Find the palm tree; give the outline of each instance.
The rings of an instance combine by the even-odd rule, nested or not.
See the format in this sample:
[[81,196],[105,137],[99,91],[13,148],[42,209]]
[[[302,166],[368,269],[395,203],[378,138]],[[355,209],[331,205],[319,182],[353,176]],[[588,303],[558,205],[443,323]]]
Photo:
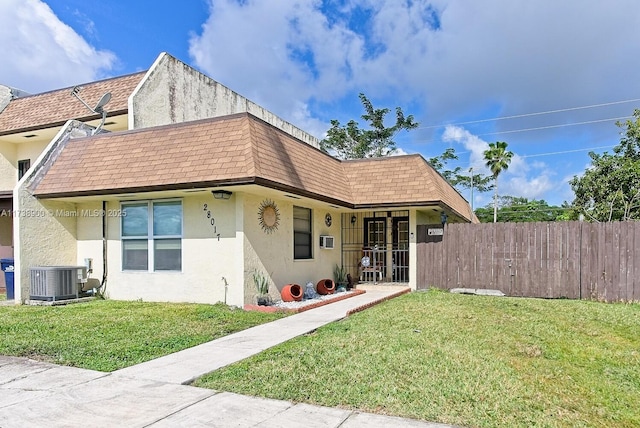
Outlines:
[[490,169],[495,180],[494,193],[494,224],[497,220],[498,183],[498,177],[501,172],[507,170],[512,158],[513,153],[507,150],[507,142],[498,141],[494,143],[489,143],[489,149],[484,151],[484,158],[486,166]]

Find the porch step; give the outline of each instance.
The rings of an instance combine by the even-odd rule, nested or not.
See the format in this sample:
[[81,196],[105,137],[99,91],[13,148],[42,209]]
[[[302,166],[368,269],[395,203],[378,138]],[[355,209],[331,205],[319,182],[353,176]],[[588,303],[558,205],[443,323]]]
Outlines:
[[410,287],[406,284],[400,283],[384,282],[380,282],[376,284],[370,283],[359,283],[355,285],[355,288],[359,290],[372,291],[378,290],[383,291],[397,291],[410,290]]

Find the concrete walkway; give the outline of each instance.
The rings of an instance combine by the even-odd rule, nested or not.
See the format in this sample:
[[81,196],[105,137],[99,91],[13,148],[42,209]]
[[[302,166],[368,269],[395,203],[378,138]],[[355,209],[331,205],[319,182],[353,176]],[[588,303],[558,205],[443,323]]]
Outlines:
[[349,313],[365,308],[395,295],[397,291],[373,291],[245,330],[183,351],[110,373],[61,366],[14,357],[0,357],[0,427],[124,427],[231,427],[342,427],[346,428],[367,427],[445,427],[445,425],[325,407],[315,406],[214,391],[185,385],[204,374],[256,354],[266,349],[345,317]]

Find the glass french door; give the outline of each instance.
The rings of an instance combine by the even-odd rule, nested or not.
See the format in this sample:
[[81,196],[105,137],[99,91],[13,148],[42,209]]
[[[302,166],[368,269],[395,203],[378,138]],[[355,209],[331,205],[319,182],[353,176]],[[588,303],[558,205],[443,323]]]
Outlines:
[[395,282],[409,282],[409,222],[407,217],[393,217],[393,232],[392,255],[393,265],[392,280]]

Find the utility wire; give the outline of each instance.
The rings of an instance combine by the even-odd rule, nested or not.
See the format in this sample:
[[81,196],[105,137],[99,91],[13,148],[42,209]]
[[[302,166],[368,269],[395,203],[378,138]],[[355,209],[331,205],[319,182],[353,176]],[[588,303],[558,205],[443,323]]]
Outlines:
[[[479,134],[473,134],[474,137],[479,137],[491,135],[508,134],[512,133],[525,132],[548,129],[572,126],[583,125],[612,121],[617,121],[631,119],[635,116],[626,116],[624,117],[611,118],[605,119],[601,119],[589,121],[568,123],[564,124],[552,125],[530,128],[526,128],[513,130],[501,131]],[[405,143],[415,145],[432,144],[441,143],[442,141],[431,140],[429,141],[412,141]]]
[[606,146],[603,146],[587,148],[571,150],[562,151],[554,152],[543,153],[527,155],[517,155],[521,158],[528,158],[533,157],[544,156],[564,154],[578,152],[586,151],[590,151],[609,148],[615,147],[617,145],[610,145]]
[[560,109],[516,115],[506,116],[484,119],[469,121],[445,124],[420,127],[415,129],[427,129],[438,128],[448,126],[452,126],[472,124],[503,120],[526,117],[550,114],[585,109],[608,106],[640,101],[640,98],[627,100],[604,103],[575,107]]
[[[524,155],[518,155],[518,157],[523,158],[527,158],[545,156],[558,155],[570,153],[589,151],[611,148],[616,147],[616,145],[610,145],[606,146],[602,146],[586,148],[553,152],[540,153],[536,154]],[[474,168],[478,165],[472,165],[463,161],[450,160],[446,164],[455,167],[459,167],[463,169]],[[466,151],[464,152],[456,152],[455,155],[470,153],[470,151]]]
[[613,121],[617,121],[631,118],[632,116],[624,116],[626,117],[621,117],[580,122],[569,123],[567,124],[551,125],[539,127],[519,129],[515,130],[501,131],[493,132],[489,133],[479,134],[476,136],[481,136],[503,134],[507,134],[521,132],[525,132],[539,130],[557,128],[571,126],[590,124],[602,122]]

